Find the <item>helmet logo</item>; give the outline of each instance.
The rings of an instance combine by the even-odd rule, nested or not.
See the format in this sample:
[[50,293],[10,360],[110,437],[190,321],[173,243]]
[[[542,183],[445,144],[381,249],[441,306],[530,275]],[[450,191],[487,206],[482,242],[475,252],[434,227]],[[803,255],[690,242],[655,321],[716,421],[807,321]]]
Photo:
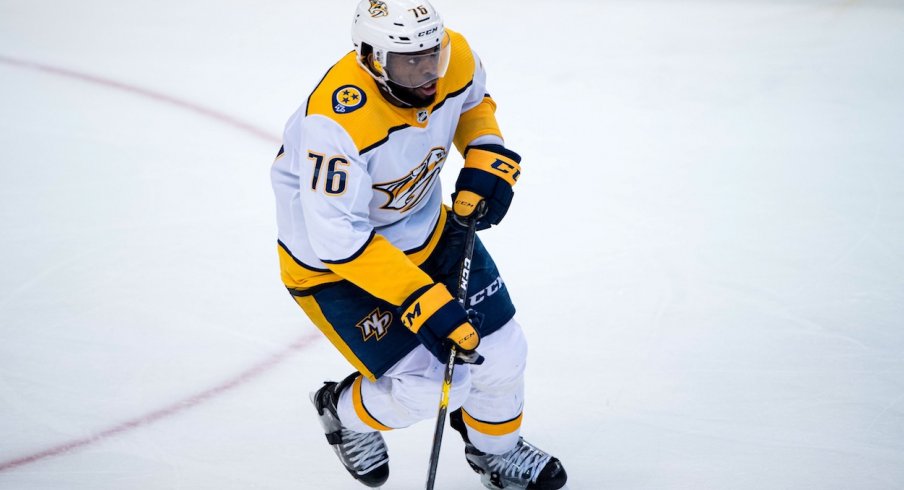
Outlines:
[[366,102],[366,95],[364,91],[357,87],[352,85],[345,85],[335,90],[332,97],[333,111],[339,114],[345,114],[353,112],[363,106]]
[[368,10],[370,14],[373,18],[383,17],[388,15],[388,9],[386,5],[383,1],[375,0],[370,0],[370,6]]

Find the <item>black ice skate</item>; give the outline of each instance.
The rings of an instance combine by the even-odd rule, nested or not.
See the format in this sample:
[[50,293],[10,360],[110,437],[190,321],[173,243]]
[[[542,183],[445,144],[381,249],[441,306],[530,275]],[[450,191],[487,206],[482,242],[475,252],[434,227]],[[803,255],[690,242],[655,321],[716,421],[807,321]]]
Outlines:
[[465,443],[465,457],[471,468],[481,476],[481,480],[486,488],[496,490],[500,489],[513,490],[556,490],[562,488],[567,480],[567,475],[560,461],[521,438],[513,449],[501,455],[483,453],[470,443],[460,409],[450,413],[450,424],[462,437]]
[[311,394],[311,400],[317,411],[328,441],[344,466],[355,479],[370,487],[379,487],[387,481],[389,473],[389,463],[387,449],[382,435],[378,432],[361,433],[345,429],[338,417],[336,409],[339,396],[343,389],[354,381],[357,373],[340,383],[332,382],[325,382],[323,387]]
[[504,454],[496,455],[483,453],[468,442],[465,446],[465,455],[469,464],[474,471],[481,475],[481,481],[487,489],[548,490],[560,489],[566,483],[567,475],[559,460],[527,442],[520,437],[518,443],[515,448]]

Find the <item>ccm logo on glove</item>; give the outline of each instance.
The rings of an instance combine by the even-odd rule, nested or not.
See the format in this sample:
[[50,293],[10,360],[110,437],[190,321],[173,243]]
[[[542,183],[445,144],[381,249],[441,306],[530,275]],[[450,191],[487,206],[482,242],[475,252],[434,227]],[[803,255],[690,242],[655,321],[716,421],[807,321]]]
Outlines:
[[498,159],[490,165],[491,168],[502,174],[511,174],[511,185],[515,185],[514,184],[520,176],[520,165],[510,163],[500,159]]

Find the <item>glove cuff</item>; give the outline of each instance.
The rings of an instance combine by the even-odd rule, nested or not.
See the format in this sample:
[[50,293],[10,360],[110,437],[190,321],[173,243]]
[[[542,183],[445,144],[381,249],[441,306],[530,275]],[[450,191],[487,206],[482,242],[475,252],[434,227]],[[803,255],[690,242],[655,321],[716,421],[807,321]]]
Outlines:
[[520,155],[499,145],[481,145],[477,146],[468,147],[465,153],[465,161],[464,168],[468,168],[480,170],[488,173],[505,181],[510,186],[514,186],[520,176],[521,171],[520,166]]
[[483,144],[481,145],[470,145],[466,147],[463,156],[466,158],[471,149],[488,151],[502,155],[520,164],[521,160],[521,156],[517,153],[499,144]]
[[454,302],[452,296],[443,284],[437,282],[431,286],[419,289],[401,306],[401,321],[406,328],[416,334],[427,321],[434,317],[446,320],[443,324],[458,325],[462,322],[455,317],[465,317],[463,321],[467,319],[461,307]]

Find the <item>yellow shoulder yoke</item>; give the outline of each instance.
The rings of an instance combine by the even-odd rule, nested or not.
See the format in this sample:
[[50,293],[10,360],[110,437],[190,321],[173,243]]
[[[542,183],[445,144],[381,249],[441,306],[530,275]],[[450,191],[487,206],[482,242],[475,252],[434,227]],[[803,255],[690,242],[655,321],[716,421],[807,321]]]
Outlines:
[[[418,115],[423,109],[397,107],[388,102],[381,94],[375,80],[358,64],[355,51],[351,51],[337,62],[327,73],[309,97],[305,115],[322,115],[336,122],[347,132],[354,142],[359,152],[363,153],[379,145],[393,132],[410,126],[425,127],[428,122],[418,122]],[[437,84],[437,97],[430,113],[440,107],[448,97],[458,95],[470,85],[474,77],[475,61],[469,45],[462,35],[448,29],[452,44],[450,64],[446,74]]]

